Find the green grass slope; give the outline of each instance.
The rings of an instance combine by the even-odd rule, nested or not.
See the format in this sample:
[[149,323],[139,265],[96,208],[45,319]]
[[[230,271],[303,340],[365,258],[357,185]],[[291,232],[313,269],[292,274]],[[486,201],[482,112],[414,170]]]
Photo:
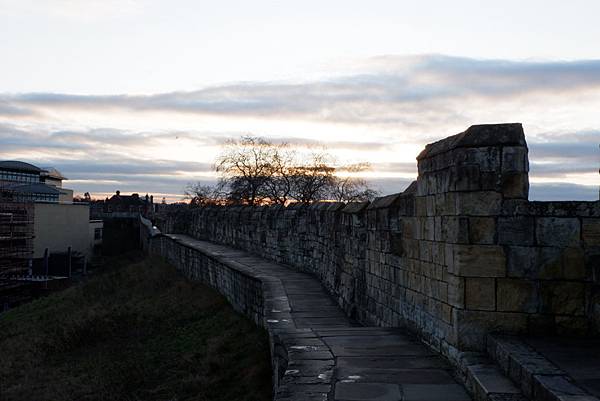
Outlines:
[[83,400],[163,400],[258,401],[271,399],[271,374],[267,334],[242,316],[234,312],[223,297],[207,286],[186,280],[178,275],[173,268],[160,259],[149,258],[126,262],[65,291],[20,307],[0,315],[0,400],[54,401]]

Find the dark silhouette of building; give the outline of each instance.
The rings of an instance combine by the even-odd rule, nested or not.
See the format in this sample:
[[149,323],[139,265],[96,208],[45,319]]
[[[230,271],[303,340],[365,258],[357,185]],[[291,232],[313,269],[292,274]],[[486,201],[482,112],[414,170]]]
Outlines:
[[140,197],[138,193],[133,193],[130,195],[123,195],[117,190],[115,194],[105,200],[103,213],[108,214],[128,214],[132,213],[136,214],[138,213],[146,217],[151,216],[154,212],[153,196],[147,194],[143,197]]

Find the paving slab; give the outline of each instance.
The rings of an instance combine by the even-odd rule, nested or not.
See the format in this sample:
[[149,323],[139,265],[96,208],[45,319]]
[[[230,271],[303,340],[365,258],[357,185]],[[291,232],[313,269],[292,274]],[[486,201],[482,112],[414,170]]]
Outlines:
[[335,395],[335,401],[365,401],[369,400],[376,401],[402,401],[402,395],[400,386],[394,384],[384,383],[364,383],[342,382],[336,386]]
[[471,399],[462,386],[455,384],[409,384],[407,385],[403,385],[403,401],[469,401]]

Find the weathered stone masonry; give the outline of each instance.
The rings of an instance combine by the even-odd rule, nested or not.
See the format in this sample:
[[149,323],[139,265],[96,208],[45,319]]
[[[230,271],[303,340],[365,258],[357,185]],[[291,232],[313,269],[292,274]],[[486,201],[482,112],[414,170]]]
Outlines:
[[187,212],[164,222],[163,231],[183,232],[194,237],[234,246],[316,275],[348,314],[369,325],[410,327],[432,346],[453,359],[457,351],[485,349],[485,335],[490,332],[587,334],[600,326],[600,304],[598,293],[600,270],[600,202],[528,202],[528,152],[521,124],[475,125],[462,133],[429,145],[418,157],[418,179],[403,193],[380,198],[369,204],[324,203],[283,207],[210,207]]

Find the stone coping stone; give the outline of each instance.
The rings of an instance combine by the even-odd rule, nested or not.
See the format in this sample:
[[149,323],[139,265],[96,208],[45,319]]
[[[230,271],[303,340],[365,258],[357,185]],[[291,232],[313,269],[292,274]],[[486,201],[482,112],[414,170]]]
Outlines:
[[395,206],[399,203],[399,200],[404,198],[411,197],[415,195],[417,191],[417,181],[412,181],[410,185],[403,192],[389,195],[381,197],[375,198],[367,208],[370,210],[374,209],[387,208]]
[[357,214],[365,210],[370,204],[370,202],[366,201],[364,202],[351,202],[347,204],[346,205],[342,210],[343,213],[353,214]]
[[343,209],[346,205],[344,202],[333,202],[319,201],[321,202],[316,202],[309,204],[308,208],[313,210],[330,211],[335,211]]
[[524,341],[524,339],[517,336],[490,334],[487,339],[487,348],[489,356],[495,361],[502,371],[510,377],[514,383],[518,384],[525,395],[533,401],[600,401],[600,400],[579,386],[573,378]]
[[436,142],[426,145],[425,149],[416,157],[418,161],[459,148],[466,148],[496,146],[526,146],[526,143],[522,124],[518,123],[505,123],[503,124],[491,124],[473,125],[463,132],[446,138]]
[[505,200],[502,205],[501,215],[527,216],[544,217],[600,217],[600,200],[596,201],[536,201],[518,200]]
[[385,196],[383,197],[379,197],[373,200],[367,209],[369,210],[385,208],[388,208],[392,206],[402,197],[402,193],[397,193],[399,194],[394,194]]

